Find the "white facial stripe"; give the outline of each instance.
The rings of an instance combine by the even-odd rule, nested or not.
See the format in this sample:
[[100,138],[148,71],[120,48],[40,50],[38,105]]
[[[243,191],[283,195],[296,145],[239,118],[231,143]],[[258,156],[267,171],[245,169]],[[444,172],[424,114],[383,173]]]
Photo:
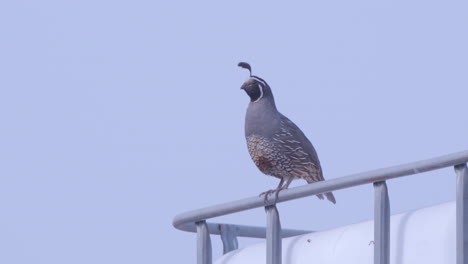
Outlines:
[[265,86],[266,86],[266,83],[262,80],[256,77],[257,76],[252,76],[251,78],[261,83]]
[[[260,95],[258,99],[253,102],[258,102],[263,96],[263,86],[260,84],[258,84],[258,86],[260,90]],[[262,83],[264,83],[263,81]]]
[[266,83],[262,80],[256,77],[257,76],[252,76],[251,78],[257,81],[258,82],[259,82],[264,85],[266,85]]

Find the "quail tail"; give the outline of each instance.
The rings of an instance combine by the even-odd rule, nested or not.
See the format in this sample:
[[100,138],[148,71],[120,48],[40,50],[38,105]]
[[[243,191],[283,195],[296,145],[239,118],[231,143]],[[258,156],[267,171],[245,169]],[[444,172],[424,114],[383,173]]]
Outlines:
[[[336,201],[334,196],[332,192],[329,192],[325,193],[325,195],[327,199],[328,200],[334,204],[336,204]],[[322,200],[324,199],[323,194],[318,194],[317,197]]]

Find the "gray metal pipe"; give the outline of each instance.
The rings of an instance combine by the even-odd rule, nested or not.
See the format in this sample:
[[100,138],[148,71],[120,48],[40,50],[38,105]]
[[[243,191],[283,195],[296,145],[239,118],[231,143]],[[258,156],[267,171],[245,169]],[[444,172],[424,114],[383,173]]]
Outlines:
[[374,185],[375,194],[374,217],[374,264],[390,264],[390,206],[389,202],[388,189],[385,181],[380,182],[376,182],[372,185]]
[[266,224],[267,228],[266,239],[266,264],[281,264],[282,260],[282,254],[281,227],[279,215],[278,211],[275,205],[270,205],[265,207],[266,215]]
[[455,167],[455,171],[457,176],[456,183],[457,181],[456,191],[457,189],[456,196],[456,264],[468,264],[468,230],[467,226],[468,222],[468,170],[466,164],[460,164]]
[[212,250],[210,236],[208,228],[206,221],[199,221],[196,223],[197,231],[197,264],[212,264]]
[[231,251],[238,249],[237,231],[237,227],[234,225],[224,224],[222,224],[218,227],[220,227],[220,234],[223,245],[223,254],[225,254]]
[[[227,224],[221,223],[207,222],[208,229],[210,234],[221,235],[221,228],[223,225],[227,225],[231,226],[235,228],[236,234],[239,237],[264,238],[266,238],[266,227],[251,226],[245,225],[241,225]],[[306,230],[282,229],[282,238],[291,237],[314,232],[315,231]],[[183,231],[192,232],[197,232],[196,224],[192,223],[186,223],[179,226],[178,229]]]

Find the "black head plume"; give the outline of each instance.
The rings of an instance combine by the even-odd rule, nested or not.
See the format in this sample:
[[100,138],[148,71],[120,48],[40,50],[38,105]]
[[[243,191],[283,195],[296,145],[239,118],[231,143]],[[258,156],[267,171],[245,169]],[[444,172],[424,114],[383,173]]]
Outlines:
[[250,76],[252,76],[251,67],[248,63],[244,62],[240,62],[239,61],[238,66],[249,70]]

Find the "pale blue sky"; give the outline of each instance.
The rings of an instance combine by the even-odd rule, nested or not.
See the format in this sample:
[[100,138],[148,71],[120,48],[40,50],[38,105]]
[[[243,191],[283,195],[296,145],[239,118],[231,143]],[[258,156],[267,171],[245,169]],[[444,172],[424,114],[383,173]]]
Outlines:
[[[244,141],[243,124],[248,98],[239,88],[249,74],[236,66],[239,61],[251,62],[254,74],[264,78],[272,87],[279,110],[298,124],[316,147],[327,179],[468,149],[468,125],[466,118],[468,88],[468,3],[463,1],[310,1],[281,3],[244,1],[226,2],[212,1],[30,1],[0,2],[0,263],[195,263],[195,235],[175,230],[171,224],[173,216],[184,211],[255,195],[277,185],[277,180],[263,175],[255,168],[248,155]],[[354,189],[335,192],[337,206],[312,197],[279,205],[283,227],[319,230],[372,219],[373,195],[371,185]],[[454,174],[452,168],[389,182],[392,213],[410,210],[454,199]],[[264,210],[258,209],[216,220],[236,223],[264,225]],[[221,251],[219,237],[212,237],[215,258]],[[241,247],[256,240],[240,240]]]

